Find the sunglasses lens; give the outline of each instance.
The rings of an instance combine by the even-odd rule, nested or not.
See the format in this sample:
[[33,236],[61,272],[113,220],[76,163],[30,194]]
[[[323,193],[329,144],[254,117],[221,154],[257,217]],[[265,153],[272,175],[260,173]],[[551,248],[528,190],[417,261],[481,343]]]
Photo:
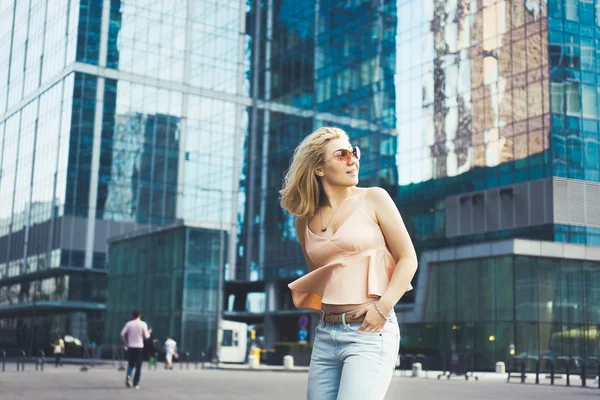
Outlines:
[[343,149],[339,150],[339,154],[337,157],[339,160],[348,163],[353,159],[360,160],[361,154],[360,150],[357,146],[353,146],[351,150],[347,149]]

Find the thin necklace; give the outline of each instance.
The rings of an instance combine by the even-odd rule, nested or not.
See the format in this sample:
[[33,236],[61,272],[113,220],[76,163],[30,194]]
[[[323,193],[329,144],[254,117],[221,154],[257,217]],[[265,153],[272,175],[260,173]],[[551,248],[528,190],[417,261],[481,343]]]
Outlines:
[[344,198],[336,208],[333,214],[326,225],[323,225],[322,211],[322,207],[320,210],[321,230],[321,232],[326,232],[328,226],[335,215],[344,201],[345,201],[348,196],[350,192],[348,191],[345,196]]

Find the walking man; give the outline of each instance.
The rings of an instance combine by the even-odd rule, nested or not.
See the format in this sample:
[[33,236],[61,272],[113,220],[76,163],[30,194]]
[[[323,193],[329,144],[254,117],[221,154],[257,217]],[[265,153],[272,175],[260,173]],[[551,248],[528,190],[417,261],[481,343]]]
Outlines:
[[144,340],[150,337],[152,330],[148,328],[146,323],[141,320],[141,316],[139,311],[133,311],[133,320],[127,322],[121,332],[120,337],[128,351],[128,365],[126,379],[126,387],[132,387],[132,373],[135,366],[135,374],[133,377],[133,385],[135,389],[139,389],[139,383],[141,376],[143,357]]
[[65,350],[65,344],[63,340],[60,336],[58,336],[55,343],[53,344],[54,350],[53,348],[53,353],[55,357],[55,367],[62,366],[62,361],[61,359],[64,354]]
[[169,336],[168,335],[164,344],[165,353],[165,359],[166,363],[165,368],[171,369],[172,371],[173,367],[173,357],[177,358],[178,357],[177,352],[177,342],[174,340]]

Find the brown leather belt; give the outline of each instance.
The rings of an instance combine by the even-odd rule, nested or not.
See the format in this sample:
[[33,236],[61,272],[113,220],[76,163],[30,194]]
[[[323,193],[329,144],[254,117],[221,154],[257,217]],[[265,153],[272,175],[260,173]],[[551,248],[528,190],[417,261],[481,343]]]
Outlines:
[[[324,313],[323,318],[324,322],[330,324],[341,324],[342,322],[342,314]],[[345,322],[348,323],[356,322],[360,322],[364,321],[365,317],[364,315],[355,318],[353,317],[353,313],[345,313]]]

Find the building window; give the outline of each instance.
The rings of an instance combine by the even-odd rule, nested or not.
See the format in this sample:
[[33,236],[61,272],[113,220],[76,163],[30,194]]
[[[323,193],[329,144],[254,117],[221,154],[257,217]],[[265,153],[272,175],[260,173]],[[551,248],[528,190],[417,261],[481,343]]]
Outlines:
[[578,0],[565,0],[565,16],[567,20],[572,21],[579,21],[578,12]]
[[596,118],[597,115],[596,88],[585,84],[582,88],[582,96],[583,118]]
[[551,109],[552,113],[557,114],[563,114],[563,82],[551,82]]
[[579,93],[579,83],[575,82],[565,82],[566,92],[566,115],[571,116],[579,117],[581,113],[581,99]]

